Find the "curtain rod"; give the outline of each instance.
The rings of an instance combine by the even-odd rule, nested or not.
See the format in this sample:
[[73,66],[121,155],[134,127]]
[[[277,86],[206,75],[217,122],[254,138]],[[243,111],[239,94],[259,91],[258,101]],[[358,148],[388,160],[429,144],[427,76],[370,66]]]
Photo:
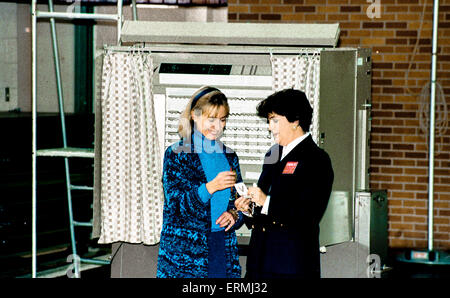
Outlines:
[[186,48],[185,46],[177,45],[176,46],[170,45],[144,46],[138,46],[134,45],[130,46],[112,46],[104,45],[103,50],[105,52],[142,52],[163,53],[174,52],[200,54],[214,53],[231,54],[270,54],[285,55],[306,54],[315,55],[326,49],[322,48],[274,48],[270,47],[258,48],[249,48],[251,47],[244,48],[241,46],[231,46],[203,45],[193,46]]

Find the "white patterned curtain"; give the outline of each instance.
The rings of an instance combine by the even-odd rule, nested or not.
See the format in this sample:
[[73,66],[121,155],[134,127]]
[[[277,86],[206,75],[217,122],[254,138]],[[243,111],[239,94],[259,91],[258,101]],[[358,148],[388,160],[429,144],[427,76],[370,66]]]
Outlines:
[[305,93],[313,109],[313,117],[310,129],[313,139],[317,144],[319,139],[319,109],[320,87],[320,52],[313,50],[305,50],[305,52],[297,56],[284,57],[271,55],[272,69],[272,76],[273,80],[272,87],[273,91],[277,91],[288,88],[299,89]]
[[110,243],[119,241],[133,243],[141,243],[151,245],[159,242],[162,223],[162,215],[164,198],[161,177],[160,156],[153,101],[152,86],[153,69],[151,56],[147,53],[105,53],[103,64],[101,94],[101,148],[100,157],[101,177],[97,190],[100,194],[100,236],[99,243]]

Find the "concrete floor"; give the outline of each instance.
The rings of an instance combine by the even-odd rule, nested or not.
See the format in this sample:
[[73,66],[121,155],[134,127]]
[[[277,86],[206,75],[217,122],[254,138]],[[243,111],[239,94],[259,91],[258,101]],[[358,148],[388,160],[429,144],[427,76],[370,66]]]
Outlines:
[[[434,266],[419,264],[400,263],[394,259],[395,250],[391,256],[392,258],[388,264],[389,270],[384,271],[381,275],[381,279],[450,279],[450,266]],[[111,266],[108,265],[82,271],[81,276],[82,279],[109,279],[111,276]],[[62,276],[63,280],[68,276]]]
[[[450,278],[450,265],[436,265],[432,266],[428,265],[399,262],[396,257],[401,252],[398,250],[390,249],[388,259],[386,263],[388,270],[383,271],[380,277],[383,279],[403,279],[407,278],[436,279],[446,279]],[[46,272],[46,277],[50,277],[62,279],[68,278],[67,273],[68,264],[66,258],[70,251],[69,249],[57,248],[53,254],[45,254],[38,257],[38,273]],[[19,256],[4,258],[0,256],[0,278],[27,278],[31,277],[30,273],[31,267],[31,258],[27,255],[17,255]],[[114,274],[114,268],[110,265],[95,266],[91,265],[84,267],[81,272],[81,279],[110,279]],[[93,256],[97,257],[110,255],[112,251],[100,250]],[[245,257],[241,257],[241,265],[245,275]],[[346,276],[344,270],[341,277],[352,277]],[[340,273],[332,273],[333,276]],[[152,260],[156,257],[152,255]],[[329,270],[329,268],[324,269]]]

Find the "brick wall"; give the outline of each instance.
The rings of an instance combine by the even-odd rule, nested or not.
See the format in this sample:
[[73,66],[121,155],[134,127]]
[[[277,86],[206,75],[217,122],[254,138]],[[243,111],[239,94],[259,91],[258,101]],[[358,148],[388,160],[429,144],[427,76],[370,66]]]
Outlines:
[[[427,107],[429,98],[422,104],[420,93],[425,84],[429,82],[430,72],[433,0],[370,0],[379,4],[380,12],[377,18],[376,10],[371,10],[373,19],[366,14],[371,3],[364,0],[229,0],[229,22],[340,23],[341,31],[339,46],[372,48],[373,54],[372,101],[373,105],[371,143],[370,185],[372,189],[387,189],[389,202],[389,246],[394,247],[406,247],[427,248],[428,156],[428,129],[422,129],[420,118],[421,107]],[[434,201],[434,247],[438,249],[450,249],[450,129],[441,136],[436,135]],[[449,106],[450,82],[450,0],[440,1],[437,80],[442,87]],[[425,13],[421,23],[422,11],[425,6]]]

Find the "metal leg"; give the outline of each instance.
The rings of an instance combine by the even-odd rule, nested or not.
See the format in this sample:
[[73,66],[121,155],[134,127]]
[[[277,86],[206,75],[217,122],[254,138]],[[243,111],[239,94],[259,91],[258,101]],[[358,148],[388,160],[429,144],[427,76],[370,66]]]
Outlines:
[[430,103],[430,113],[429,136],[429,173],[428,206],[428,250],[433,251],[433,228],[434,224],[433,221],[434,213],[433,215],[434,207],[434,158],[435,134],[435,107],[436,85],[436,74],[437,52],[437,37],[438,27],[439,5],[439,0],[434,0],[433,19],[432,58],[431,80]]
[[32,0],[31,10],[32,10],[31,14],[32,18],[31,22],[32,24],[32,278],[36,278],[36,257],[37,253],[36,236],[36,184],[37,180],[36,173],[36,155],[37,151],[36,140],[36,117],[37,113],[36,108],[36,45],[36,30],[37,26],[36,7],[36,0]]
[[132,0],[132,11],[133,19],[135,22],[138,18],[137,13],[136,0]]
[[122,5],[123,1],[122,0],[118,0],[117,3],[117,11],[118,15],[117,26],[117,45],[120,45],[121,43],[121,31],[123,15]]
[[[71,240],[71,244],[72,248],[73,260],[76,260],[77,256],[77,252],[75,236],[74,221],[73,217],[72,198],[71,194],[70,177],[69,164],[69,160],[68,158],[64,158],[65,166],[66,184],[67,194],[69,217],[70,228]],[[80,277],[79,271],[80,273],[79,262],[75,261],[74,261],[74,277],[79,278],[77,277]]]
[[[59,52],[57,40],[55,20],[54,18],[50,18],[53,51],[54,55],[54,60],[56,77],[59,111],[62,131],[63,143],[63,148],[67,148],[67,139],[65,122],[64,105],[63,93],[62,88],[60,67],[59,58]],[[77,251],[76,246],[75,233],[73,221],[73,211],[72,204],[71,187],[69,165],[69,158],[64,158],[65,168],[67,199],[69,215],[69,220],[71,239],[72,252],[74,259],[77,257]],[[74,264],[74,271],[75,269],[74,277],[78,278],[80,269],[79,266],[79,262],[75,261]],[[54,12],[53,4],[53,0],[48,1],[49,12]]]

